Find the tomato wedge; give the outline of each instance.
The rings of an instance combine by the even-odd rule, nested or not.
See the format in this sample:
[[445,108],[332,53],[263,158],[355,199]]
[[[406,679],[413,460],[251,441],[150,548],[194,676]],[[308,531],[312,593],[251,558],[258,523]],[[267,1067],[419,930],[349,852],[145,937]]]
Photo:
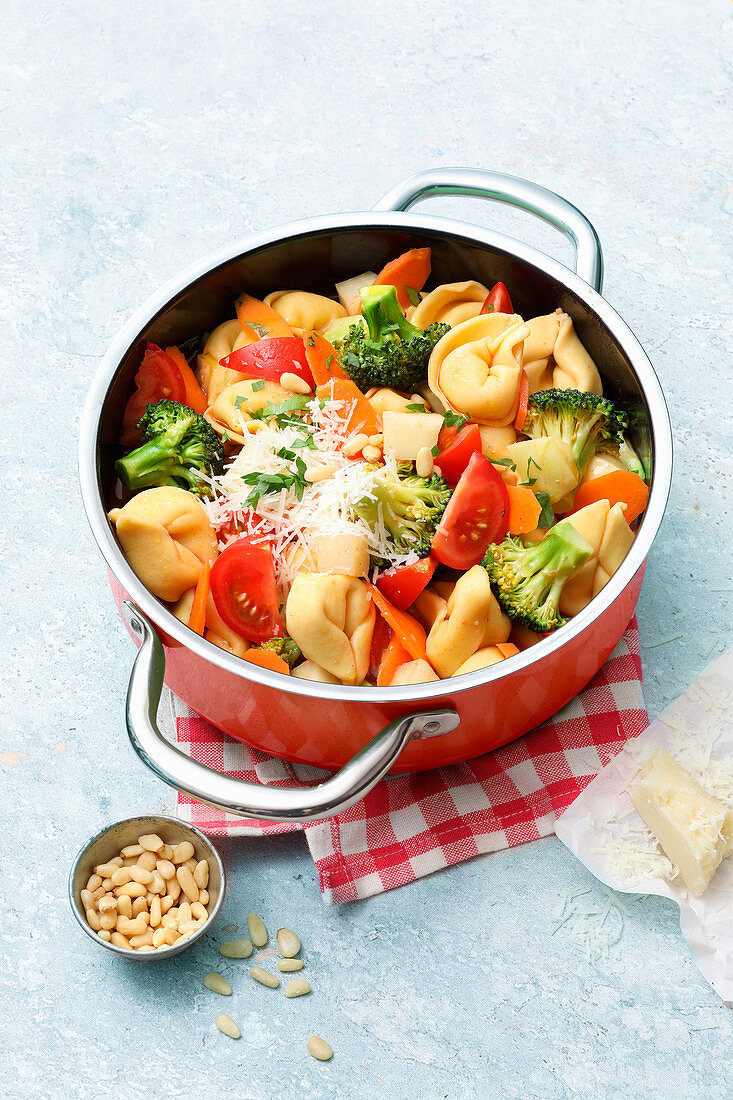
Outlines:
[[165,349],[166,354],[176,365],[184,382],[185,396],[183,403],[194,409],[198,414],[203,414],[208,406],[208,401],[193,371],[179,348],[172,346]]
[[473,453],[468,464],[455,489],[432,540],[431,555],[450,568],[466,570],[481,562],[489,544],[501,541],[508,530],[509,499],[505,484],[488,459],[482,453]]
[[506,287],[502,282],[497,282],[492,288],[487,296],[481,309],[479,314],[484,314],[492,312],[511,314],[514,312],[512,302]]
[[467,466],[473,453],[482,451],[481,435],[477,423],[464,426],[459,432],[455,426],[446,428],[441,431],[438,442],[440,449],[440,454],[434,458],[434,464],[449,484],[456,485]]
[[211,591],[217,611],[228,627],[251,642],[261,643],[273,637],[281,637],[283,633],[279,612],[272,554],[269,546],[240,539],[225,549],[213,564],[210,577]]
[[393,568],[381,574],[376,581],[376,586],[389,601],[396,607],[405,611],[417,598],[432,578],[438,563],[429,557],[412,564]]
[[120,443],[124,446],[132,447],[140,444],[142,437],[136,426],[148,404],[164,399],[185,403],[186,389],[185,382],[175,362],[159,346],[148,342],[142,362],[135,376],[136,390],[129,399],[124,410],[119,438]]
[[297,337],[268,337],[244,346],[219,361],[221,366],[238,371],[246,378],[261,379],[279,381],[282,374],[288,372],[294,374],[313,388],[314,384],[313,376],[307,360],[302,339]]

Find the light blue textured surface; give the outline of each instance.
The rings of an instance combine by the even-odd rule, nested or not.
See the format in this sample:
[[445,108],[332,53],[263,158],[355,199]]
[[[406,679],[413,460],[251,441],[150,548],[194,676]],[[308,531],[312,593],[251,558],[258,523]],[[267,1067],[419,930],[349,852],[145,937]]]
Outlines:
[[[242,962],[221,965],[236,991],[226,1002],[201,986],[202,974],[218,964],[219,933],[169,964],[135,968],[95,948],[72,922],[64,895],[69,864],[79,845],[105,822],[170,806],[172,798],[134,759],[123,732],[123,700],[132,649],[113,608],[101,562],[81,512],[75,469],[79,411],[91,376],[111,336],[136,305],[182,266],[237,235],[317,212],[367,208],[398,179],[424,167],[455,164],[489,167],[528,177],[562,193],[590,215],[606,248],[606,295],[636,331],[659,372],[669,400],[676,441],[676,474],[666,521],[651,556],[639,610],[647,697],[653,714],[679,693],[730,635],[730,382],[726,245],[730,147],[726,140],[731,10],[723,0],[585,4],[578,0],[399,4],[204,0],[198,3],[5,3],[1,72],[0,306],[5,344],[1,454],[4,676],[0,736],[3,817],[1,955],[0,1092],[10,1097],[320,1097],[730,1097],[733,1020],[686,955],[674,906],[654,899],[631,902],[620,942],[597,965],[584,961],[563,929],[552,935],[552,914],[566,893],[589,888],[588,901],[605,901],[599,886],[554,838],[486,857],[375,899],[334,910],[324,908],[302,837],[223,844],[231,884],[222,924],[241,924],[248,909],[300,931],[314,993],[294,1002],[252,983]],[[515,233],[568,260],[566,246],[537,222],[475,202],[441,199],[428,208]],[[323,1034],[337,1053],[331,1064],[316,1064],[304,1050],[310,1033]],[[222,1009],[239,1021],[244,1037],[234,1044],[212,1027]]]

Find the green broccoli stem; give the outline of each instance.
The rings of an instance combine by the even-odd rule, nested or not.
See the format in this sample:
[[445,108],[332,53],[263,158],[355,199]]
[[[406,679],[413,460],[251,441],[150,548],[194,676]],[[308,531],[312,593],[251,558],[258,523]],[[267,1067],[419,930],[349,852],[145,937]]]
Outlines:
[[200,485],[189,469],[179,464],[175,449],[184,433],[177,428],[173,427],[162,435],[158,436],[119,459],[116,463],[116,469],[124,485],[129,489],[137,489],[159,484],[161,475],[171,478],[181,478],[193,487]]
[[401,339],[406,340],[416,335],[421,334],[422,330],[408,322],[398,301],[396,287],[387,285],[365,287],[359,292],[362,299],[362,313],[367,323],[371,340],[380,343],[391,333],[397,334]]

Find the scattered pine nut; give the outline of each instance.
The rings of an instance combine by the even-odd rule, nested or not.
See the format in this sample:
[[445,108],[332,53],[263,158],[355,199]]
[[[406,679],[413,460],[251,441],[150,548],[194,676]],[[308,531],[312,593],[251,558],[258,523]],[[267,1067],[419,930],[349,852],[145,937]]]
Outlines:
[[138,858],[136,866],[145,870],[152,871],[156,866],[157,861],[156,856],[153,852],[148,851],[144,851]]
[[247,914],[247,921],[249,936],[253,944],[257,947],[262,947],[266,945],[268,938],[268,934],[265,926],[260,917],[254,913]]
[[322,1061],[327,1061],[331,1059],[333,1055],[333,1051],[330,1045],[321,1038],[317,1036],[312,1036],[308,1039],[307,1048],[309,1053],[316,1059]]
[[312,392],[311,388],[305,380],[293,372],[283,372],[280,378],[280,383],[281,387],[289,392],[306,395]]
[[189,902],[194,902],[198,901],[199,893],[199,889],[189,868],[185,866],[181,866],[177,868],[176,876]]
[[121,855],[124,859],[137,857],[142,854],[143,850],[142,846],[139,844],[132,844],[121,849]]
[[299,937],[289,929],[282,928],[277,931],[277,945],[281,955],[285,958],[292,958],[296,956],[301,948],[301,943]]
[[287,983],[284,990],[286,998],[293,998],[305,995],[311,992],[311,988],[310,983],[306,980],[301,978],[293,980]]
[[328,464],[320,464],[310,468],[303,476],[305,481],[312,484],[317,483],[332,476],[335,471],[335,466]]
[[110,942],[112,933],[108,930],[102,929],[96,934],[100,939],[106,942]]
[[301,970],[303,968],[304,964],[303,960],[290,958],[285,958],[278,961],[277,966],[281,972],[293,972]]
[[184,841],[174,846],[171,860],[176,866],[184,863],[194,855],[194,848],[190,841]]
[[351,457],[359,453],[362,449],[369,441],[369,437],[364,433],[357,433],[348,439],[342,448],[342,454],[347,457]]
[[368,445],[362,449],[362,455],[365,461],[369,463],[377,463],[381,459],[382,453],[379,447]]
[[255,966],[250,969],[250,975],[258,982],[270,988],[277,988],[280,984],[280,979],[260,966]]
[[218,1015],[215,1021],[216,1027],[223,1033],[233,1039],[237,1039],[241,1038],[241,1032],[229,1015],[223,1013]]
[[211,972],[206,974],[203,980],[205,986],[212,991],[224,996],[230,996],[232,992],[231,987],[223,976],[215,972]]
[[384,441],[383,433],[379,432],[381,433],[376,433],[368,437],[368,445],[378,447],[381,449]]
[[222,943],[219,949],[219,953],[224,957],[229,958],[247,958],[251,956],[253,951],[253,945],[249,939],[243,938]]
[[164,845],[164,841],[156,834],[146,834],[138,838],[138,843],[142,849],[152,852],[158,852]]
[[193,876],[197,886],[201,889],[208,887],[209,875],[209,866],[208,861],[204,859],[198,862],[193,872]]
[[427,478],[432,475],[434,468],[433,456],[429,447],[421,447],[418,451],[416,457],[416,472],[419,477]]
[[170,860],[158,859],[156,866],[156,868],[163,878],[165,880],[169,880],[175,877],[176,869],[174,865]]

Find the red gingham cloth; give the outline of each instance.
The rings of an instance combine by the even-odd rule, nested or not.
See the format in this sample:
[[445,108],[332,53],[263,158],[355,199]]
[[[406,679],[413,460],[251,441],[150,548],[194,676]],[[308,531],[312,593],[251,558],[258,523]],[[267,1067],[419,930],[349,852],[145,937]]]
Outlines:
[[[385,778],[363,800],[335,819],[305,825],[305,835],[318,871],[321,890],[327,903],[352,901],[402,885],[475,855],[505,848],[551,834],[557,818],[625,744],[649,725],[642,690],[638,630],[635,617],[611,657],[581,694],[544,725],[515,742],[472,761],[420,773]],[[290,764],[232,740],[171,696],[179,746],[200,762],[237,777],[277,785],[315,785],[329,773],[302,765]],[[300,830],[304,826],[253,821],[228,815],[179,794],[179,816],[214,835],[263,835]]]

